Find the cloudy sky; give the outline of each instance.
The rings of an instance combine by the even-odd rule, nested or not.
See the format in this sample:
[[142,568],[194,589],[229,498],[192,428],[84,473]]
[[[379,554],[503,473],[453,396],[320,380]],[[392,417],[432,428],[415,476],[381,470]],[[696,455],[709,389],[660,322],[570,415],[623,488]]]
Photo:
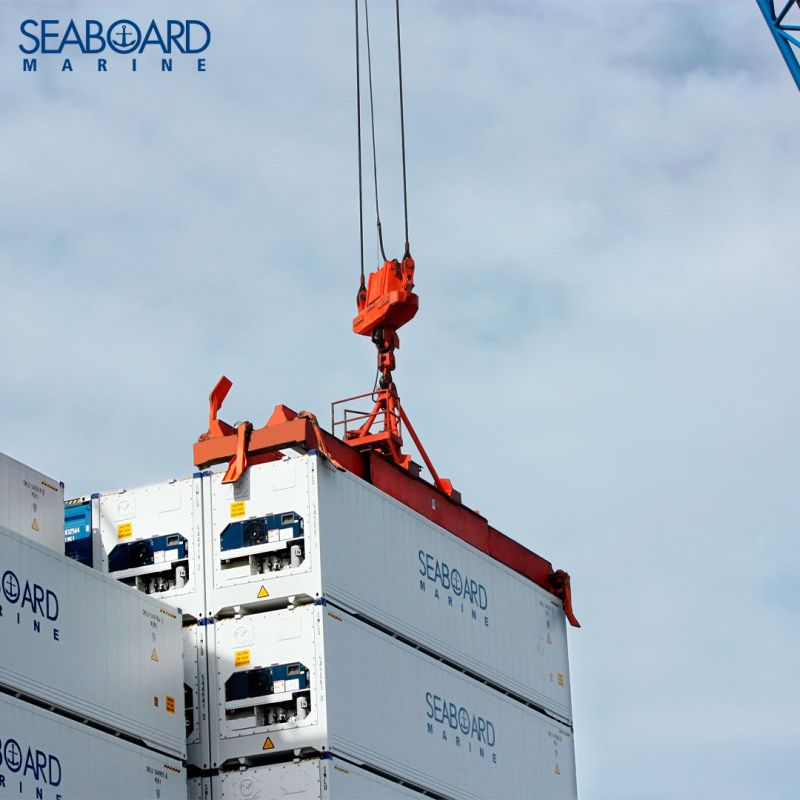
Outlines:
[[[800,99],[753,1],[699,2],[406,3],[403,12],[411,240],[422,308],[402,334],[396,376],[404,403],[437,466],[492,523],[572,573],[581,628],[570,636],[579,788],[585,798],[792,798],[800,791],[798,480],[800,443],[798,158]],[[185,58],[167,75],[144,56],[135,75],[118,56],[103,75],[87,57],[63,74],[55,57],[41,58],[37,74],[22,74],[18,25],[25,16],[163,16],[165,4],[3,3],[0,7],[0,299],[3,323],[0,449],[65,481],[68,495],[134,486],[192,472],[191,444],[207,425],[207,394],[223,371],[235,382],[223,416],[262,424],[277,402],[327,415],[330,401],[372,387],[373,345],[350,332],[358,272],[352,9],[350,3],[168,4],[169,14],[205,18],[214,34],[203,75]],[[391,7],[375,2],[372,9],[381,201],[388,252],[400,256],[403,239]],[[374,235],[369,235],[368,266],[378,265]]]

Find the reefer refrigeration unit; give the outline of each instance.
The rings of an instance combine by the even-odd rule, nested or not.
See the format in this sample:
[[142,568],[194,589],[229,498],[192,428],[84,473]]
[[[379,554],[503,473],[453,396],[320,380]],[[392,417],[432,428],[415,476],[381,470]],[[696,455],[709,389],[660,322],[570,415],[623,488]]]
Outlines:
[[321,603],[218,621],[212,627],[215,642],[210,667],[212,690],[212,766],[253,765],[273,755],[327,751],[449,798],[468,800],[492,797],[559,800],[576,796],[573,742],[571,727],[515,700],[363,622]]
[[133,489],[100,494],[95,505],[97,518],[93,525],[100,531],[95,545],[94,564],[101,570],[118,580],[181,609],[187,622],[202,618],[204,608],[202,510],[202,483],[199,475]]
[[179,758],[185,754],[185,732],[181,624],[175,609],[124,586],[102,574],[6,530],[0,528],[0,636],[3,644],[0,659],[0,688],[19,693],[128,736]]
[[0,694],[0,798],[42,798],[46,800],[181,800],[186,797],[186,774],[181,762],[42,708],[4,694]]
[[207,592],[208,613],[222,618],[236,611],[252,612],[285,606],[290,597],[299,602],[321,598],[386,629],[568,722],[571,718],[566,623],[561,601],[547,591],[350,473],[337,471],[324,459],[307,454],[249,468],[239,483],[223,484],[221,473],[208,474],[205,480]]
[[402,784],[377,775],[361,767],[328,754],[324,757],[290,761],[254,767],[241,771],[236,770],[221,773],[211,779],[213,800],[248,800],[290,797],[294,800],[423,800],[424,795]]
[[63,484],[0,452],[0,525],[60,553],[64,552],[63,518],[64,498]]

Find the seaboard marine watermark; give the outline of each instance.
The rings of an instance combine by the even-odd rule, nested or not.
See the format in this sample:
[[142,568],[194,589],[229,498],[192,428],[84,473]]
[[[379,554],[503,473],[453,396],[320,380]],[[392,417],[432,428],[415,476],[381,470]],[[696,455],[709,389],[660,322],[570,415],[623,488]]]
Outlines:
[[39,19],[29,18],[20,23],[20,40],[18,47],[21,54],[21,67],[23,72],[35,72],[47,70],[70,72],[87,69],[99,73],[118,71],[138,72],[142,70],[170,73],[175,69],[188,69],[200,73],[206,72],[208,65],[207,52],[211,43],[211,29],[204,21],[197,19],[136,20],[123,18],[110,21],[43,18]]

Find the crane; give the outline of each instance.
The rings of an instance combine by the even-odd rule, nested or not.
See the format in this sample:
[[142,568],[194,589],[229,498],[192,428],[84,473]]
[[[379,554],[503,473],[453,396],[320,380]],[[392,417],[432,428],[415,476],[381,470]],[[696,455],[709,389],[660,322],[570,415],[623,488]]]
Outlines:
[[[277,405],[265,425],[257,428],[247,420],[231,425],[219,418],[220,409],[233,384],[224,374],[210,392],[208,430],[200,435],[193,448],[194,464],[200,469],[227,463],[222,483],[241,481],[248,467],[282,459],[290,451],[322,456],[329,467],[356,476],[560,598],[566,616],[572,626],[581,627],[573,612],[570,575],[491,526],[478,511],[466,507],[450,481],[438,475],[401,404],[393,376],[396,365],[395,352],[399,346],[398,329],[413,319],[419,308],[419,296],[414,292],[415,264],[409,244],[399,0],[395,0],[405,240],[402,259],[387,259],[384,247],[380,217],[367,0],[363,3],[369,73],[369,98],[377,238],[383,264],[366,276],[364,250],[359,0],[354,0],[356,25],[356,62],[360,252],[360,277],[356,298],[357,313],[352,322],[352,332],[371,339],[377,350],[378,370],[372,391],[331,404],[331,432],[323,430],[312,412],[296,412],[284,405]],[[432,483],[419,477],[420,468],[402,450],[404,429],[410,435],[432,478]],[[335,407],[365,398],[372,400],[372,410],[365,412],[345,408],[343,420],[335,420]],[[345,426],[343,436],[337,438],[336,427]]]
[[[368,64],[368,81],[376,223],[378,243],[384,263],[365,280],[364,259],[364,213],[363,192],[360,52],[361,48],[359,2],[354,0],[355,14],[356,97],[357,109],[360,252],[360,282],[356,297],[357,313],[352,323],[353,332],[371,338],[378,351],[378,371],[373,391],[333,403],[331,407],[331,426],[333,432],[343,426],[343,439],[358,451],[376,450],[389,458],[402,468],[417,473],[418,469],[409,455],[402,452],[402,431],[407,430],[431,475],[434,485],[450,497],[453,493],[452,483],[438,474],[420,441],[401,403],[393,375],[396,365],[395,351],[399,346],[398,329],[416,316],[420,300],[414,290],[415,263],[410,252],[408,225],[408,205],[399,0],[395,0],[395,7],[402,175],[405,241],[403,259],[386,259],[380,217],[373,95],[372,66],[368,0],[364,0],[365,39]],[[342,420],[336,421],[336,408],[352,401],[371,399],[372,409],[365,412],[345,407]]]
[[800,49],[800,0],[786,0],[780,11],[776,10],[775,0],[756,0],[760,9],[789,70],[799,90],[800,90],[800,61],[797,54]]
[[[368,457],[376,452],[416,478],[421,468],[402,450],[404,429],[410,435],[431,476],[434,487],[453,500],[461,500],[450,481],[438,474],[402,406],[393,376],[396,365],[395,351],[399,348],[398,329],[416,316],[420,301],[414,290],[415,263],[410,252],[400,23],[399,0],[395,0],[395,7],[405,242],[402,260],[388,259],[385,254],[380,216],[368,0],[363,0],[366,40],[375,206],[378,244],[384,264],[365,276],[361,79],[360,58],[361,48],[359,0],[355,0],[355,40],[360,250],[360,280],[356,297],[357,313],[352,322],[353,332],[371,339],[377,349],[378,371],[372,391],[331,403],[331,434],[343,427],[342,439],[350,448],[339,456],[343,462],[353,463],[349,451]],[[209,430],[200,437],[202,455],[197,463],[212,463],[224,450],[229,463],[223,482],[236,482],[249,465],[272,460],[280,456],[256,442],[271,441],[269,427],[296,419],[291,411],[279,406],[264,428],[256,429],[248,421],[232,426],[218,418],[218,413],[232,385],[228,377],[222,376],[210,394]],[[340,462],[331,453],[315,416],[309,412],[301,412],[300,417],[309,423],[317,448],[338,466]],[[373,407],[368,411],[348,408],[346,404],[370,398]],[[336,409],[343,405],[343,419],[336,421]]]

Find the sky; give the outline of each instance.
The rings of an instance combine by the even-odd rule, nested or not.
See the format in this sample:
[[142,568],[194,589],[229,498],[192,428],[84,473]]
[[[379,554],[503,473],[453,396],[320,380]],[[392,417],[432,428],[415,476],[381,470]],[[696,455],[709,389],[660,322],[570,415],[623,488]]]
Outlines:
[[[405,407],[436,466],[492,524],[571,573],[580,629],[569,632],[579,793],[582,798],[795,798],[800,784],[800,560],[798,556],[800,375],[797,368],[800,229],[796,223],[800,98],[754,2],[496,2],[407,2],[402,6],[410,231],[421,311],[401,332],[395,377]],[[207,426],[207,394],[223,372],[235,382],[221,416],[262,425],[278,402],[329,418],[329,402],[372,388],[374,346],[350,331],[359,266],[352,4],[346,3],[130,3],[0,4],[0,375],[0,449],[64,481],[68,497],[156,482],[193,472],[191,445]],[[164,75],[150,57],[132,74],[120,56],[101,74],[89,57],[76,58],[71,74],[52,55],[33,73],[22,72],[19,24],[24,17],[164,16],[204,18],[214,35],[203,74],[185,57]],[[402,255],[402,201],[392,7],[377,1],[371,7],[380,198],[387,255]],[[371,182],[366,182],[367,269],[378,267]]]

